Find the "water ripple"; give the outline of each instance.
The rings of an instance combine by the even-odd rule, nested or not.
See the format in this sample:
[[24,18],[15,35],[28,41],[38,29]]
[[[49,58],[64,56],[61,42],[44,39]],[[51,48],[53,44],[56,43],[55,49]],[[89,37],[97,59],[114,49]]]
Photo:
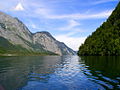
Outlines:
[[38,57],[22,57],[0,58],[3,60],[0,60],[0,87],[5,88],[5,90],[17,90],[15,89],[22,90],[103,90],[110,89],[119,90],[120,88],[120,58],[97,57],[90,57],[66,56],[40,56]]

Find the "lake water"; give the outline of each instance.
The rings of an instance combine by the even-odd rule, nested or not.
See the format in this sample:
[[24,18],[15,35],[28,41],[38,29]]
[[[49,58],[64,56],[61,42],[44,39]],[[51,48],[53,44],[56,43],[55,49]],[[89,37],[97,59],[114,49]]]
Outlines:
[[30,56],[28,57],[0,57],[0,90],[98,90],[115,89],[120,89],[120,57],[105,57],[85,56],[83,57],[73,56]]

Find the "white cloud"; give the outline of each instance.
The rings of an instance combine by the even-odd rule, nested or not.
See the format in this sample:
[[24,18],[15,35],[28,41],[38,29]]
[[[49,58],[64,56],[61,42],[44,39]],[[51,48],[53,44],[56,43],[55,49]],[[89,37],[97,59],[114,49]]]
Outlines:
[[95,2],[92,2],[93,5],[101,4],[104,3],[111,2],[120,1],[118,0],[99,0]]
[[77,51],[78,50],[80,45],[83,43],[84,43],[84,42],[86,38],[87,37],[69,37],[71,36],[64,34],[66,35],[59,35],[55,36],[56,39],[60,41],[65,43],[68,47],[72,48],[72,49]]
[[111,11],[106,11],[94,14],[78,14],[80,13],[76,14],[62,15],[53,15],[47,16],[47,18],[54,19],[66,19],[64,18],[73,19],[100,19],[98,18],[102,19],[100,18],[106,18],[111,15],[112,11],[110,10]]
[[79,23],[78,22],[74,20],[71,20],[70,19],[69,24],[71,27],[79,26],[81,24]]
[[64,27],[58,28],[58,30],[66,31],[69,30],[76,28],[75,27],[80,25],[81,24],[74,20],[69,20],[68,23],[69,24]]
[[34,29],[35,29],[39,28],[34,24],[29,25]]
[[40,28],[34,23],[30,20],[27,20],[26,26],[32,29],[36,30],[40,30]]
[[18,3],[14,9],[16,11],[24,11],[25,10],[22,4],[20,3]]
[[47,18],[47,17],[52,15],[50,13],[52,12],[51,9],[48,9],[44,7],[40,7],[42,8],[37,8],[35,11],[35,13],[42,16]]
[[[82,14],[82,13],[65,14],[59,15],[55,14],[55,10],[54,12],[55,9],[49,8],[45,4],[41,2],[40,5],[36,3],[33,3],[29,2],[29,4],[24,4],[27,9],[30,9],[25,11],[30,13],[25,16],[28,17],[28,16],[31,17],[38,17],[36,18],[41,17],[45,19],[78,19],[76,20],[81,19],[98,19],[105,18],[109,17],[111,13],[113,10],[107,10],[102,12],[96,13],[92,12],[86,13],[86,12]],[[20,3],[19,2],[15,8],[13,9],[17,11],[21,11],[25,10],[22,4]],[[93,2],[97,4],[98,3],[107,2],[107,0],[100,0],[95,2]],[[31,7],[34,7],[34,10],[31,11]],[[33,13],[34,13],[34,15],[30,14]],[[28,2],[23,1],[26,3]],[[110,1],[112,0],[108,0]]]
[[50,19],[78,19],[76,20],[81,19],[97,19],[106,18],[110,16],[113,10],[107,10],[102,12],[96,13],[86,13],[82,14],[78,13],[72,14],[65,14],[59,15],[51,14],[53,13],[49,10],[51,9],[42,8],[40,9],[38,9],[34,12],[37,14],[41,15],[45,18]]

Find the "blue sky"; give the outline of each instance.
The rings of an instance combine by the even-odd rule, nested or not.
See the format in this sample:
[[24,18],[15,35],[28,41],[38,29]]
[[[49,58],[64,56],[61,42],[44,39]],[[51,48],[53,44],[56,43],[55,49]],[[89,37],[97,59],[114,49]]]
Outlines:
[[4,12],[14,17],[18,17],[29,29],[33,33],[41,31],[47,31],[51,33],[56,39],[62,42],[63,42],[71,48],[77,51],[82,42],[83,43],[87,36],[88,36],[98,28],[110,15],[117,5],[119,1],[120,0],[1,0],[0,3],[0,11]]

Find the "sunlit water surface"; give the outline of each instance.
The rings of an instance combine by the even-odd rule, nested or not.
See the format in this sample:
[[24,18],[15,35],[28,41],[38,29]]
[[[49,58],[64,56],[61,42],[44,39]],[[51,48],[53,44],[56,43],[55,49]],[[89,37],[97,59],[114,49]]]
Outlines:
[[120,57],[102,57],[88,56],[83,57],[73,56],[30,56],[28,57],[0,57],[0,90],[97,90],[116,89],[120,89]]

